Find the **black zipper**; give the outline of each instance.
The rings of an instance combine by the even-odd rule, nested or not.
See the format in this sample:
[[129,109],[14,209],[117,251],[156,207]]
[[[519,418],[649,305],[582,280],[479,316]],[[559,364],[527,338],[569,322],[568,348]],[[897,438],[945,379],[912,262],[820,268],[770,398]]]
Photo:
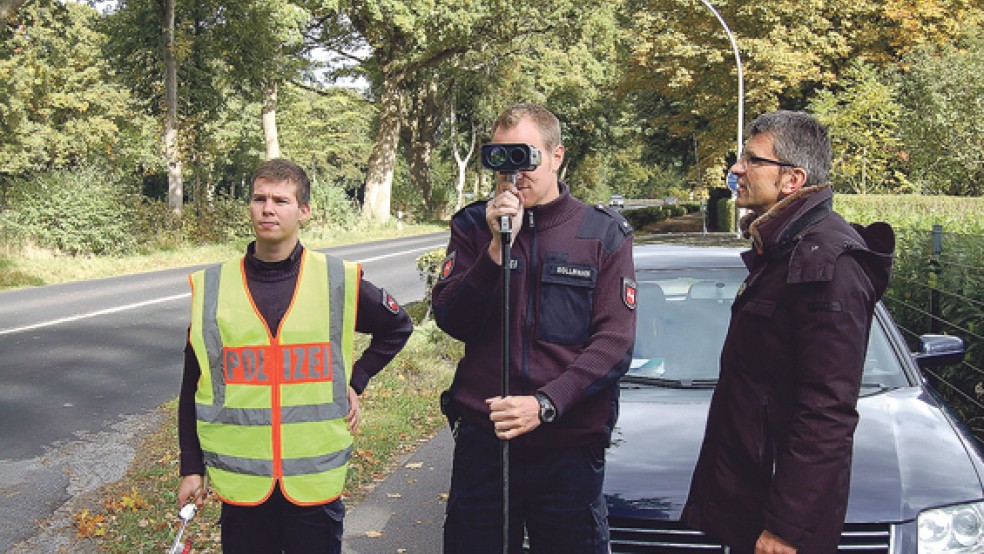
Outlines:
[[522,339],[522,390],[525,395],[531,394],[536,391],[529,390],[531,385],[529,362],[531,345],[532,325],[534,318],[536,299],[540,296],[536,286],[539,281],[538,276],[538,239],[535,221],[535,210],[529,210],[527,219],[531,234],[530,249],[528,260],[527,283],[526,314]]

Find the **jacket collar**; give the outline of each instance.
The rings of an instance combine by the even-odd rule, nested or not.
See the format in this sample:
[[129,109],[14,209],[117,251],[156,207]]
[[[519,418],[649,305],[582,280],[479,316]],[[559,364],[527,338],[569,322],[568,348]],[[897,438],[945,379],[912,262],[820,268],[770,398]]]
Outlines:
[[254,279],[265,281],[276,281],[297,275],[299,272],[304,249],[299,240],[286,259],[273,262],[269,262],[261,260],[255,256],[255,240],[247,246],[244,266],[247,276]]
[[[574,216],[580,204],[570,193],[569,187],[566,183],[558,181],[558,186],[560,189],[560,193],[559,197],[546,204],[535,206],[526,210],[526,212],[536,218],[535,221],[537,228],[549,228],[563,223]],[[530,217],[529,215],[524,215],[524,219]]]
[[751,238],[756,253],[763,254],[777,246],[780,242],[794,240],[797,235],[832,212],[832,188],[830,183],[802,188],[781,200],[764,214],[758,216],[751,214],[742,219],[741,227],[746,237]]

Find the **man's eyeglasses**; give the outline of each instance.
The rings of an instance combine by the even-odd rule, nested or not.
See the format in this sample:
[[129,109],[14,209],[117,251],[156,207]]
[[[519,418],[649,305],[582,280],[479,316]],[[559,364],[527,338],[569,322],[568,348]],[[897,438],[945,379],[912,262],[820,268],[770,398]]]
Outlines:
[[750,155],[744,152],[738,161],[743,165],[748,165],[759,166],[769,164],[784,167],[798,167],[794,164],[788,163],[773,159]]

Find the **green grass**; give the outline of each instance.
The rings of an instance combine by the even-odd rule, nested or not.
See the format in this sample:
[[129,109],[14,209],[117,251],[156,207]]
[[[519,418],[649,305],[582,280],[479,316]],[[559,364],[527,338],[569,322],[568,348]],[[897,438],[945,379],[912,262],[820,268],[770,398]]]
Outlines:
[[984,197],[921,196],[917,195],[852,195],[836,193],[834,197],[834,209],[848,221],[867,224],[877,221],[884,221],[899,229],[913,229],[929,231],[933,225],[942,225],[946,233],[984,235]]
[[7,288],[17,288],[25,286],[37,286],[43,284],[43,280],[38,276],[26,273],[15,267],[15,263],[9,259],[0,257],[0,290]]

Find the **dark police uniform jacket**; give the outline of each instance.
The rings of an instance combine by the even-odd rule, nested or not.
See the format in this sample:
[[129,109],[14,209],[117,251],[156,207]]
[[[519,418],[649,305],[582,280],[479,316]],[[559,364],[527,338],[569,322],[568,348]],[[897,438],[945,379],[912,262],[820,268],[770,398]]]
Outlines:
[[[510,329],[510,395],[546,394],[557,408],[557,419],[511,442],[528,441],[540,447],[607,446],[617,414],[618,379],[629,369],[635,327],[635,290],[631,227],[618,213],[603,206],[589,206],[572,197],[566,184],[560,183],[561,196],[550,203],[524,210],[523,226],[512,246]],[[441,274],[432,294],[435,317],[440,328],[465,343],[465,354],[458,364],[452,390],[453,404],[464,421],[493,433],[485,399],[501,395],[501,267],[486,253],[492,236],[485,218],[486,201],[478,201],[457,212],[451,221],[451,236]]]

